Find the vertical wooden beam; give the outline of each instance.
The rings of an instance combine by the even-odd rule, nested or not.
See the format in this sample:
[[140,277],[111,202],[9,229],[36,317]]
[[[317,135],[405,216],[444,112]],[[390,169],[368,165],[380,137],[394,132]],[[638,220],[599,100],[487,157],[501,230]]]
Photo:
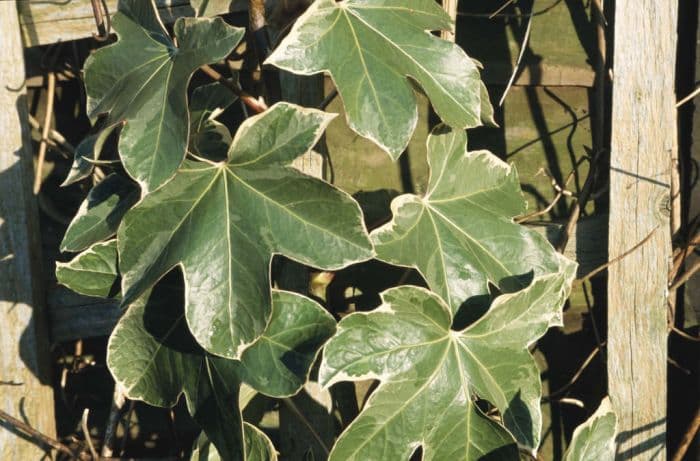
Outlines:
[[[44,324],[40,289],[42,281],[39,260],[40,245],[36,204],[31,192],[32,176],[32,156],[28,129],[23,50],[15,1],[0,1],[0,99],[0,409],[25,422],[46,435],[54,436],[55,429],[53,393],[48,378],[48,335]],[[20,436],[7,424],[0,420],[0,460],[37,460],[42,458],[44,449]]]
[[[447,12],[455,24],[456,29],[456,21],[458,9],[458,0],[442,0],[443,9]],[[453,31],[443,30],[445,31],[441,31],[441,38],[451,41],[455,42],[455,32]]]
[[615,10],[610,192],[609,257],[613,259],[653,232],[651,238],[639,249],[610,267],[608,282],[608,369],[609,391],[619,422],[618,459],[665,459],[666,442],[667,364],[667,281],[671,250],[669,211],[672,160],[677,152],[674,73],[676,50],[677,0],[617,0]]

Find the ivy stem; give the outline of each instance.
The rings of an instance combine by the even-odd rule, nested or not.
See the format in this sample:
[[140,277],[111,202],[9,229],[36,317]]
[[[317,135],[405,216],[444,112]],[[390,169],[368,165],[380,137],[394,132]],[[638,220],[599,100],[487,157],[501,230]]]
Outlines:
[[317,442],[324,452],[327,457],[330,452],[330,450],[321,437],[311,424],[291,399],[292,398],[286,398],[281,400],[299,419],[306,427]]
[[263,102],[259,101],[253,96],[245,92],[235,83],[225,78],[217,71],[208,65],[205,65],[199,68],[205,74],[228,89],[239,97],[244,104],[255,113],[260,113],[265,111],[269,107]]
[[279,74],[276,70],[268,68],[264,68],[264,62],[271,53],[272,47],[265,15],[265,0],[249,0],[248,4],[249,18],[249,43],[251,44],[259,65],[265,87],[268,102],[273,103],[280,101],[282,98],[282,93]]

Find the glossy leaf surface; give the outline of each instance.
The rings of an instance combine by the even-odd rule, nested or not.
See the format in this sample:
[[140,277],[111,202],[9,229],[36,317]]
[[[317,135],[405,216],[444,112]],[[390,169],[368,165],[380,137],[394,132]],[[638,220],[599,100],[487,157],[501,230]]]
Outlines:
[[487,295],[489,281],[505,292],[515,291],[527,285],[532,277],[559,271],[559,256],[545,238],[532,230],[513,222],[513,217],[524,212],[526,206],[515,169],[486,151],[467,152],[467,137],[463,131],[451,131],[443,125],[435,129],[428,139],[428,161],[430,172],[428,190],[424,197],[408,194],[394,198],[391,205],[393,220],[372,232],[371,237],[376,249],[378,258],[393,264],[417,268],[429,284],[430,288],[447,301],[453,313],[466,301],[473,297]]
[[289,34],[266,62],[295,73],[309,75],[325,71],[330,73],[343,100],[350,127],[359,134],[374,141],[396,159],[407,146],[418,120],[416,99],[413,86],[408,77],[417,83],[428,96],[435,110],[445,123],[456,128],[467,128],[481,124],[481,93],[479,72],[474,62],[455,44],[435,37],[428,31],[450,29],[454,26],[449,17],[436,1],[429,0],[317,0],[297,21]]
[[168,284],[159,284],[145,303],[143,297],[131,306],[114,330],[108,346],[108,365],[117,383],[122,387],[129,398],[144,401],[152,405],[167,407],[173,406],[181,394],[185,395],[189,411],[226,459],[241,459],[241,416],[238,407],[239,384],[244,380],[258,391],[275,396],[292,395],[300,389],[321,346],[334,333],[335,323],[332,317],[310,299],[289,292],[275,292],[273,296],[273,314],[269,325],[261,338],[247,350],[241,361],[225,359],[208,354],[200,347],[188,331],[182,307],[182,300],[172,295],[179,291]]
[[96,244],[79,254],[68,263],[56,262],[56,276],[59,283],[78,293],[89,296],[102,297],[106,298],[115,295],[119,288],[114,286],[118,278],[117,258],[117,242],[113,240],[108,242]]
[[213,354],[236,359],[261,334],[267,323],[270,311],[270,262],[273,254],[280,253],[307,265],[333,270],[370,258],[373,254],[358,205],[350,196],[322,181],[305,175],[288,166],[294,158],[306,152],[315,144],[331,117],[322,112],[281,103],[258,116],[247,119],[239,129],[228,153],[228,161],[219,163],[186,162],[173,179],[163,187],[146,197],[125,216],[118,233],[124,304],[133,301],[176,265],[181,265],[185,276],[187,323],[200,344]]
[[139,199],[139,189],[134,183],[118,174],[111,174],[91,189],[69,226],[60,245],[61,251],[69,251],[73,252],[80,251],[115,234],[123,216]]
[[[244,422],[244,434],[246,453],[246,461],[277,461],[277,453],[272,442],[265,433],[250,423]],[[220,454],[207,438],[206,434],[202,433],[197,440],[189,461],[222,461]]]
[[187,86],[193,72],[204,64],[215,62],[227,56],[243,37],[244,29],[229,26],[220,18],[209,19],[181,18],[174,23],[174,35],[177,47],[162,24],[152,0],[122,0],[112,22],[119,39],[117,43],[98,50],[86,61],[85,74],[88,115],[94,120],[101,114],[108,114],[107,123],[126,122],[119,139],[119,152],[127,172],[147,191],[153,190],[168,180],[183,161],[188,143],[189,120],[187,106]]
[[517,447],[508,431],[482,414],[471,399],[473,394],[489,401],[499,409],[506,424],[520,442],[534,448],[538,445],[541,422],[540,409],[541,385],[537,367],[527,348],[552,325],[561,324],[561,310],[572,280],[574,265],[567,272],[539,278],[523,291],[498,297],[485,315],[463,331],[451,331],[452,315],[448,306],[436,295],[422,288],[407,286],[390,289],[382,294],[383,304],[373,312],[352,314],[340,321],[337,333],[326,346],[319,375],[320,382],[325,386],[344,380],[378,379],[381,383],[357,418],[338,440],[331,455],[331,460],[407,460],[416,447],[422,446],[424,460],[476,460],[488,455],[496,459],[517,459]]
[[617,418],[611,406],[610,400],[606,397],[593,415],[585,422],[575,429],[571,443],[564,457],[564,461],[583,461],[587,460],[606,461],[611,461],[615,459],[615,439],[617,435]]

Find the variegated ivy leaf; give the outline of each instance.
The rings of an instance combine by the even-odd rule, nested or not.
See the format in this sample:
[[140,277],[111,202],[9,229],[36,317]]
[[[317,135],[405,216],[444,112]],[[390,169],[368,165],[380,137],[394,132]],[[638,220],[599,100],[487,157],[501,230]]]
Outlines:
[[115,234],[123,216],[139,199],[139,190],[136,184],[119,174],[111,174],[91,189],[69,226],[60,245],[61,251],[69,251],[73,252],[80,251]]
[[99,114],[108,114],[107,123],[126,122],[119,139],[119,152],[126,171],[147,191],[154,190],[172,177],[184,158],[188,142],[189,120],[187,106],[187,86],[191,76],[200,66],[220,60],[227,56],[243,37],[245,29],[228,26],[221,18],[179,18],[174,25],[174,40],[169,37],[159,17],[153,0],[121,0],[112,24],[119,38],[117,43],[98,50],[85,63],[85,78],[88,114],[94,122]]
[[98,243],[79,254],[68,263],[56,262],[56,275],[58,282],[76,292],[84,295],[104,298],[116,295],[119,291],[116,285],[118,276],[117,259],[117,243],[115,239],[104,243]]
[[513,217],[524,212],[526,206],[515,169],[486,151],[467,152],[467,137],[464,131],[452,131],[443,125],[436,128],[427,139],[430,176],[427,193],[422,197],[411,194],[402,195],[394,199],[391,205],[393,220],[372,232],[371,237],[376,249],[378,258],[390,263],[417,268],[433,290],[443,298],[454,312],[469,298],[489,293],[488,282],[495,284],[501,291],[515,291],[527,285],[531,277],[558,271],[560,261],[556,252],[544,237],[532,230],[513,222]]
[[[212,356],[202,349],[189,332],[184,315],[182,283],[160,283],[150,296],[146,294],[131,306],[116,327],[109,341],[107,362],[117,384],[123,388],[127,397],[157,406],[168,407],[176,403],[180,395],[184,394],[189,411],[226,460],[244,459],[242,451],[243,426],[237,400],[242,380],[258,391],[274,397],[286,397],[297,393],[307,379],[310,368],[321,346],[335,332],[335,321],[325,310],[308,298],[288,292],[274,292],[272,317],[268,326],[261,337],[245,351],[240,361]],[[247,448],[261,454],[261,445],[253,440],[254,445],[246,444]]]
[[[265,433],[253,425],[244,421],[244,435],[246,454],[246,461],[278,461],[277,452],[272,442]],[[216,449],[206,437],[206,434],[202,433],[197,439],[191,456],[189,461],[222,461],[222,458]]]
[[79,143],[75,150],[73,163],[67,177],[61,185],[63,187],[76,183],[89,177],[93,172],[96,163],[107,140],[114,130],[121,126],[121,123],[117,122],[103,128],[98,132],[87,137]]
[[224,162],[210,163],[186,161],[173,179],[161,188],[147,196],[125,216],[118,233],[124,304],[133,301],[176,265],[182,266],[186,284],[186,315],[189,326],[198,342],[211,353],[235,359],[262,333],[270,314],[270,262],[273,254],[280,253],[305,264],[327,270],[336,270],[372,257],[373,253],[358,205],[349,195],[320,180],[303,174],[289,165],[293,159],[309,150],[316,143],[332,116],[316,110],[280,103],[257,116],[247,119],[239,129]]
[[451,330],[452,313],[442,299],[423,288],[404,286],[385,291],[382,295],[383,304],[373,312],[350,314],[339,323],[337,333],[326,345],[318,379],[325,387],[342,380],[379,379],[380,384],[360,414],[339,438],[330,456],[333,461],[407,460],[418,446],[422,447],[424,460],[477,460],[482,458],[511,460],[519,458],[515,441],[505,428],[482,414],[473,401],[473,394],[492,403],[501,413],[503,422],[520,443],[534,449],[539,443],[541,424],[540,402],[541,386],[538,369],[528,349],[550,326],[561,324],[561,310],[569,291],[575,265],[569,264],[564,272],[536,278],[531,286],[519,292],[498,297],[484,316],[462,331]]
[[238,5],[238,11],[242,11],[242,8],[245,4],[245,0],[190,0],[190,3],[195,12],[195,16],[213,16],[227,13],[234,10],[234,6]]
[[571,443],[564,457],[564,461],[585,461],[589,460],[604,461],[611,461],[615,459],[615,440],[617,433],[617,417],[611,406],[610,400],[606,397],[593,415],[586,421],[575,429]]
[[418,83],[429,98],[435,110],[445,123],[456,128],[474,127],[481,123],[482,100],[479,72],[475,63],[455,44],[431,35],[429,31],[451,29],[453,25],[450,18],[435,0],[317,0],[296,22],[291,31],[266,62],[295,73],[309,75],[325,71],[330,73],[343,100],[350,127],[359,134],[372,140],[396,159],[406,147],[416,126],[418,115],[414,89],[408,77]]

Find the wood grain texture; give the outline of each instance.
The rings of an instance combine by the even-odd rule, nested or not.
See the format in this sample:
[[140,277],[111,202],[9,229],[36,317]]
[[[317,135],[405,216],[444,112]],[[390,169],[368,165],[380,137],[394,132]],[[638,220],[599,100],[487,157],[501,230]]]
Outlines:
[[[31,146],[28,131],[23,52],[15,1],[0,2],[0,134],[0,250],[0,408],[49,436],[54,436],[55,430],[53,391],[48,382],[48,344],[41,300],[40,246],[38,233],[36,204],[31,194],[32,172]],[[40,460],[44,453],[42,449],[20,437],[0,421],[0,460]]]
[[[59,2],[31,2],[23,1],[18,3],[24,43],[27,47],[86,38],[97,32],[90,0],[64,0]],[[188,0],[155,0],[164,23],[173,23],[179,16],[192,16],[194,13]],[[247,7],[247,0],[232,0],[227,10],[223,7],[219,14],[230,12],[245,11]],[[111,16],[117,11],[118,0],[107,0],[106,3]]]
[[608,367],[609,392],[619,423],[617,459],[665,459],[666,440],[667,362],[667,280],[671,251],[669,207],[672,160],[677,152],[674,71],[676,49],[677,2],[673,0],[618,0],[616,4],[610,186],[609,253],[611,260],[656,229],[650,240],[638,250],[610,268],[608,283]]

